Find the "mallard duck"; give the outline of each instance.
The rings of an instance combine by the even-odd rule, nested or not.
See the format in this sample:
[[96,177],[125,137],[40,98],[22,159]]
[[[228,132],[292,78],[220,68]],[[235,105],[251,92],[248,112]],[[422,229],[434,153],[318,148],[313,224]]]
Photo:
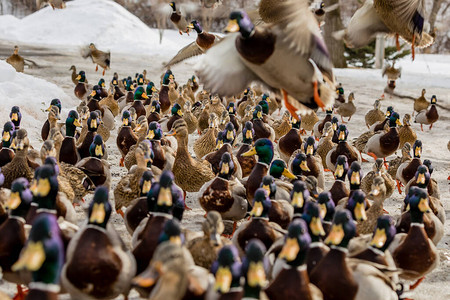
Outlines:
[[270,176],[264,176],[260,186],[264,188],[269,192],[270,199],[283,200],[290,201],[290,193],[293,187],[291,183],[286,180],[295,180],[296,177],[288,168],[285,162],[281,160],[277,159],[272,161],[269,171]]
[[212,113],[209,117],[209,127],[205,134],[198,138],[194,143],[193,148],[197,158],[202,158],[207,154],[215,150],[216,144],[216,140],[218,132],[218,123],[217,125],[218,120],[216,114]]
[[[314,39],[322,40],[314,15],[310,12],[306,3],[289,2],[279,8],[289,16],[268,27],[255,27],[246,13],[242,11],[233,12],[230,16],[229,24],[226,29],[229,32],[241,32],[227,36],[223,42],[211,48],[197,68],[197,74],[204,84],[205,88],[224,96],[233,96],[244,90],[252,81],[259,80],[270,86],[281,89],[284,96],[284,101],[287,108],[293,116],[297,117],[297,111],[302,111],[306,107],[313,108],[330,106],[333,101],[333,90],[319,78],[325,77],[333,85],[334,80],[331,61],[326,51],[320,51],[317,45],[309,47]],[[295,40],[289,39],[289,43],[281,37],[290,36],[297,27],[307,28],[305,36],[297,36]],[[223,63],[218,63],[218,57],[229,66],[233,62],[233,71],[229,72],[230,68],[224,68]],[[274,50],[266,53],[261,53],[261,49],[270,49]],[[296,73],[301,69],[301,73],[291,74],[286,73],[286,69]],[[286,24],[296,24],[296,26],[286,26]]]
[[[61,101],[58,99],[53,99],[50,104],[50,105],[46,111],[49,112],[47,120],[44,123],[41,130],[41,136],[43,141],[47,140],[49,135],[50,129],[53,128],[57,127],[57,122],[60,118],[61,108]],[[56,109],[52,109],[52,105],[56,107]]]
[[185,103],[180,103],[186,100],[182,99],[180,99],[180,94],[177,89],[177,85],[176,82],[170,82],[168,86],[169,88],[168,95],[171,105],[175,104],[175,102],[180,102],[178,103],[182,105]]
[[154,154],[153,163],[151,164],[162,170],[171,170],[175,159],[175,152],[177,143],[162,137],[162,131],[159,123],[153,122],[149,124],[149,130],[146,138],[150,140]]
[[345,103],[345,92],[341,82],[336,87],[336,95],[335,102],[333,106],[333,108],[337,109],[341,104]]
[[[230,122],[230,119],[229,114],[227,110],[223,110],[219,120],[219,130],[224,130],[226,125],[226,124]],[[234,123],[233,126],[234,128]]]
[[233,123],[237,133],[240,133],[241,131],[241,126],[236,116],[236,111],[235,104],[234,102],[230,102],[227,107],[228,115],[231,123]]
[[18,72],[24,72],[24,68],[25,62],[24,58],[18,54],[19,50],[19,46],[15,45],[17,46],[14,46],[14,50],[13,54],[6,59],[6,62],[9,64],[14,67],[14,69]]
[[212,95],[210,100],[209,103],[209,110],[208,110],[210,114],[214,112],[217,116],[221,116],[224,110],[225,112],[226,108],[223,104],[222,105],[221,98],[216,94],[214,95]]
[[311,242],[311,238],[308,232],[308,227],[305,221],[301,219],[295,219],[289,226],[288,231],[285,237],[285,243],[278,257],[280,259],[284,260],[284,266],[264,291],[270,299],[305,299],[322,299],[322,293],[314,286],[310,284],[308,275],[306,269],[307,255]]
[[77,75],[78,77],[77,71],[75,65],[72,65],[69,69],[69,71],[72,71],[71,75],[71,79],[75,86],[76,85],[78,84]]
[[158,100],[153,100],[150,106],[148,106],[147,120],[149,124],[152,122],[158,122],[161,118],[161,114],[160,116],[161,110],[161,108]]
[[197,117],[193,114],[191,110],[192,108],[192,104],[190,101],[186,101],[184,105],[184,111],[183,118],[185,121],[188,127],[188,133],[190,134],[194,133],[198,126],[198,121]]
[[[47,156],[43,161],[43,164],[52,166],[57,177],[59,191],[58,195],[63,198],[67,199],[66,203],[68,202],[72,203],[75,199],[75,194],[70,181],[60,172],[59,166],[57,161],[55,157],[51,156]],[[75,211],[70,207],[70,211],[66,211],[66,219],[71,222],[75,224]]]
[[421,96],[415,99],[414,102],[412,117],[413,115],[413,118],[416,112],[418,113],[429,108],[427,107],[430,105],[425,96],[426,92],[426,89],[422,89]]
[[331,195],[331,198],[335,205],[337,205],[341,199],[349,197],[350,192],[347,187],[345,183],[349,167],[347,157],[344,155],[340,155],[337,159],[334,175],[335,176],[335,180],[332,186],[329,191]]
[[196,265],[203,267],[209,270],[214,262],[218,259],[218,253],[221,248],[232,243],[227,238],[219,236],[224,232],[224,227],[221,215],[215,211],[209,211],[206,216],[205,220],[202,224],[203,236],[194,239],[189,241],[186,246],[190,252]]
[[[318,188],[324,190],[324,170],[322,165],[320,156],[316,154],[317,148],[317,143],[312,135],[306,139],[306,140],[303,146],[303,151],[306,155],[306,159],[307,167],[309,171],[302,170],[303,176],[312,176],[317,178]],[[294,161],[292,165],[295,165]],[[294,168],[294,166],[291,167]]]
[[136,126],[133,131],[136,135],[138,138],[136,144],[131,146],[129,150],[124,159],[124,164],[128,171],[136,164],[135,151],[136,148],[139,144],[141,142],[147,137],[148,129],[149,131],[149,126],[147,120],[145,116],[142,116],[138,118]]
[[430,131],[432,128],[434,123],[439,119],[439,115],[436,107],[437,99],[435,95],[433,95],[430,102],[431,104],[430,108],[428,109],[423,110],[418,113],[415,118],[415,123],[420,123],[421,125],[421,129],[423,132],[423,124],[428,125],[430,125]]
[[401,155],[399,158],[398,156],[395,158],[389,161],[389,166],[387,170],[387,172],[392,178],[396,178],[397,171],[399,166],[406,161],[411,160],[411,146],[407,141],[403,146],[401,151]]
[[42,213],[35,218],[26,243],[22,250],[19,258],[12,267],[12,271],[20,271],[24,270],[30,272],[32,276],[32,281],[29,285],[30,288],[26,297],[28,299],[57,299],[60,288],[59,284],[60,278],[60,270],[62,269],[64,261],[64,247],[63,242],[59,234],[55,234],[59,229],[57,221],[54,215],[47,213]]
[[281,119],[275,120],[272,125],[273,128],[275,132],[275,139],[278,140],[283,136],[291,129],[290,120],[290,115],[289,111],[285,111]]
[[374,108],[368,111],[365,115],[365,122],[368,128],[377,122],[383,122],[385,119],[386,118],[384,113],[380,110],[381,104],[380,100],[378,98],[374,103]]
[[389,249],[394,259],[396,266],[406,271],[413,271],[411,272],[402,272],[399,276],[404,279],[411,280],[416,280],[421,278],[434,269],[439,263],[439,255],[435,246],[425,231],[423,225],[425,212],[430,211],[428,199],[425,191],[416,188],[416,192],[409,197],[409,204],[411,225],[408,232],[396,235],[396,239],[391,245]]
[[90,147],[95,137],[97,134],[98,127],[100,123],[100,121],[99,116],[97,112],[93,111],[94,112],[90,112],[89,117],[87,120],[87,127],[88,131],[82,140],[78,140],[78,145],[77,149],[80,159],[82,159],[90,156],[90,151],[89,153]]
[[383,132],[376,133],[368,140],[366,146],[365,144],[364,152],[371,156],[375,159],[379,157],[384,159],[389,156],[393,154],[398,148],[400,141],[398,132],[397,125],[401,125],[398,113],[394,112],[390,115],[389,124],[390,130],[387,132],[381,131]]
[[0,167],[2,167],[10,162],[11,162],[15,155],[15,154],[12,148],[11,150],[11,145],[13,140],[13,136],[15,129],[14,124],[10,121],[9,121],[4,124],[2,134],[2,146],[0,152]]
[[338,144],[331,149],[328,153],[326,157],[327,169],[328,169],[334,172],[335,171],[335,167],[337,160],[338,155],[344,155],[348,158],[348,163],[351,164],[355,161],[361,163],[361,156],[357,149],[353,146],[348,143],[347,140],[349,132],[345,124],[340,124],[338,130],[338,140],[339,138]]
[[325,18],[326,14],[335,10],[339,7],[339,4],[337,3],[334,4],[327,7],[326,7],[324,2],[321,2],[319,8],[313,9],[315,8],[312,9],[320,27],[324,25],[325,23]]
[[[77,233],[71,240],[67,249],[66,262],[61,272],[61,283],[73,298],[83,298],[87,297],[106,298],[112,298],[122,294],[126,297],[129,293],[131,280],[136,271],[136,263],[133,256],[126,248],[118,233],[117,233],[112,225],[108,224],[112,209],[108,199],[108,189],[105,187],[98,187],[95,192],[94,197],[89,207],[88,218],[87,224],[77,232]],[[83,259],[79,260],[82,255]]]
[[348,95],[348,100],[346,103],[342,103],[337,109],[337,112],[340,116],[341,114],[341,119],[342,123],[345,123],[343,119],[343,117],[348,117],[348,122],[349,122],[352,116],[356,111],[356,107],[353,101],[355,100],[355,98],[353,92]]
[[417,139],[413,146],[413,160],[406,160],[401,164],[397,168],[396,176],[397,184],[400,191],[399,183],[406,185],[414,176],[419,166],[422,165],[421,157],[422,151],[422,142]]
[[117,136],[116,143],[122,156],[120,160],[120,166],[124,166],[124,159],[129,150],[131,146],[137,143],[138,138],[131,128],[132,119],[129,111],[125,110],[122,114],[122,126],[121,126]]
[[186,122],[183,120],[177,120],[174,124],[171,131],[168,135],[175,135],[178,147],[176,153],[175,159],[172,170],[175,177],[175,183],[185,192],[196,192],[207,182],[215,177],[208,161],[192,158],[187,148],[188,142],[188,135]]
[[300,115],[302,121],[301,124],[301,128],[306,131],[311,131],[311,135],[313,135],[314,126],[319,120],[319,119],[315,111],[311,110],[312,111],[308,111],[301,114]]
[[77,76],[76,79],[78,82],[75,87],[74,90],[74,92],[75,96],[81,100],[86,100],[86,97],[90,88],[87,83],[87,81],[85,71],[80,71]]
[[268,215],[272,203],[269,198],[267,191],[262,188],[256,190],[253,202],[252,210],[250,213],[252,219],[240,225],[233,236],[232,240],[233,244],[237,247],[240,253],[244,253],[244,249],[248,247],[249,242],[253,239],[258,239],[268,248],[278,239],[283,236],[280,232],[281,228],[278,224],[269,222]]
[[[192,29],[197,32],[197,37],[195,41],[182,48],[165,66],[165,68],[169,68],[171,66],[181,62],[188,58],[195,56],[200,55],[206,52],[210,48],[222,39],[217,35],[209,33],[204,31],[198,21],[194,20],[186,26],[187,30]],[[171,16],[171,20],[175,22],[172,18]],[[172,7],[175,9],[175,6]]]
[[96,64],[96,71],[98,71],[98,66],[99,66],[104,69],[102,73],[103,77],[105,75],[105,71],[110,68],[111,56],[110,52],[105,52],[97,49],[95,45],[91,42],[88,48],[82,56],[85,58],[91,57],[93,63]]
[[[294,207],[290,204],[291,198],[290,193],[292,190],[292,185],[288,183],[284,182],[280,179],[276,179],[270,175],[268,175],[263,178],[260,187],[266,190],[272,203],[271,207],[268,214],[269,220],[271,222],[277,223],[279,225],[285,230],[293,218],[294,211]],[[280,159],[279,162],[283,162]],[[274,161],[275,163],[278,161]]]
[[2,172],[4,175],[5,181],[2,188],[11,188],[11,185],[14,180],[20,177],[23,177],[30,181],[33,179],[33,170],[30,166],[30,163],[27,157],[28,152],[30,145],[30,143],[26,129],[20,129],[16,131],[16,134],[12,141],[11,148],[15,150],[15,155],[13,159],[7,164],[2,167]]
[[128,207],[131,201],[137,198],[140,194],[140,190],[139,186],[140,180],[143,174],[147,169],[147,164],[151,159],[153,153],[150,141],[144,140],[136,147],[135,154],[137,165],[137,167],[134,172],[123,177],[121,179],[117,185],[114,190],[115,208],[117,212],[123,215],[123,207]]
[[404,144],[407,142],[410,144],[414,144],[414,143],[417,139],[417,135],[413,128],[412,128],[410,123],[411,117],[411,115],[407,114],[405,114],[403,120],[403,126],[402,126],[398,129],[400,141],[399,145],[399,149],[403,148]]
[[308,202],[310,198],[310,194],[308,189],[306,183],[300,180],[296,180],[293,184],[293,187],[290,193],[290,203],[294,209],[293,219],[300,217],[301,217],[304,212],[304,208],[306,203]]
[[298,121],[295,117],[290,117],[290,121],[291,129],[283,136],[279,140],[277,147],[278,153],[279,151],[280,156],[285,162],[289,162],[289,160],[293,154],[296,150],[301,148],[302,144],[302,140],[300,131],[300,127],[302,122],[300,116]]
[[109,188],[110,187],[111,175],[110,171],[109,164],[105,159],[103,159],[105,152],[105,146],[103,140],[101,136],[97,134],[94,138],[89,148],[90,157],[87,157],[80,160],[75,166],[84,172],[89,177],[96,187],[102,185]]
[[262,106],[258,105],[256,105],[252,115],[253,115],[252,121],[254,130],[255,132],[255,140],[262,138],[267,138],[274,142],[275,139],[275,133],[273,128],[268,124],[263,121],[263,111]]
[[361,181],[361,189],[365,192],[368,197],[368,199],[373,200],[371,197],[370,192],[372,189],[372,181],[376,176],[380,176],[384,179],[384,183],[386,187],[386,198],[390,197],[395,189],[395,183],[393,179],[387,171],[383,163],[383,159],[377,159],[374,164],[371,171],[366,174]]
[[241,264],[239,255],[237,250],[234,245],[225,245],[219,250],[217,256],[217,260],[213,264],[211,268],[211,272],[215,277],[216,284],[215,285],[215,291],[220,294],[222,298],[227,297],[230,299],[240,299],[243,295],[243,291],[240,284],[241,274]]
[[170,19],[179,31],[180,35],[182,35],[185,31],[188,35],[189,33],[189,29],[188,24],[185,18],[186,17],[182,15],[180,10],[179,9],[177,10],[175,2],[171,2],[168,4],[172,7],[172,12],[170,16]]
[[198,133],[201,134],[207,129],[209,128],[209,116],[210,118],[209,109],[209,103],[205,104],[203,108],[201,105],[202,105],[200,102],[198,106],[195,106],[194,104],[194,108],[197,107],[199,107],[199,114],[197,118],[198,120]]
[[331,122],[332,120],[333,109],[327,109],[326,112],[326,114],[323,120],[322,121],[318,121],[315,123],[313,128],[314,136],[318,139],[322,136],[324,127],[327,122]]
[[[99,101],[99,106],[103,108],[103,109],[108,108],[114,117],[115,117],[120,113],[120,109],[117,101],[115,100],[114,99],[114,95],[110,93],[108,95]],[[103,114],[103,119],[105,118],[105,114]]]
[[343,199],[338,203],[337,208],[344,208],[351,212],[352,217],[356,224],[360,224],[366,221],[367,217],[366,210],[368,209],[366,205],[367,201],[366,199],[366,195],[361,189],[352,190],[350,195],[347,199]]
[[343,37],[348,47],[354,47],[359,48],[364,46],[371,42],[377,33],[391,34],[395,34],[397,38],[397,48],[400,48],[398,40],[399,36],[406,41],[411,44],[412,55],[413,61],[415,57],[415,47],[423,48],[432,44],[434,39],[431,35],[424,31],[425,17],[425,6],[420,2],[414,2],[408,1],[406,6],[396,1],[388,0],[377,0],[373,1],[365,2],[363,6],[357,10],[350,21],[347,28],[337,35]]
[[59,153],[59,161],[74,165],[78,162],[79,158],[79,154],[76,147],[76,142],[75,138],[76,128],[81,126],[78,113],[74,110],[71,110],[69,113],[65,123],[65,128],[66,134],[62,142],[61,147]]
[[244,178],[248,176],[251,172],[253,168],[256,164],[256,158],[253,156],[243,156],[242,154],[248,152],[252,148],[254,132],[253,128],[253,124],[249,121],[245,123],[245,125],[242,131],[242,143],[235,155],[241,167],[242,171],[242,177]]
[[18,106],[13,106],[11,109],[9,116],[10,117],[10,121],[14,124],[15,128],[15,130],[19,130],[22,117],[22,115],[20,111],[20,107]]
[[243,218],[247,212],[247,205],[245,189],[244,187],[237,178],[232,176],[235,166],[230,154],[226,151],[222,156],[217,177],[205,183],[201,188],[199,192],[200,195],[199,200],[200,205],[207,213],[211,211],[217,211],[224,220],[230,220],[234,222],[233,227],[233,234],[236,228],[237,222]]
[[[425,183],[417,182],[418,177],[419,173],[418,175],[417,171],[415,177],[416,181],[412,180],[411,179],[406,188],[404,189],[408,190],[407,187],[412,185],[416,185],[423,184],[422,188],[427,188],[429,195],[436,198],[440,199],[440,195],[438,186],[437,182],[434,178],[430,178],[434,170],[431,160],[427,159],[426,158],[423,162],[423,166],[426,166],[428,170],[426,170],[423,168],[418,169],[418,171],[421,170],[425,176]],[[419,181],[423,181],[422,179]]]
[[171,102],[170,102],[168,94],[169,90],[169,83],[170,83],[174,81],[174,77],[171,71],[167,70],[163,77],[162,84],[159,93],[159,100],[162,113],[165,114],[167,113],[171,106]]
[[327,170],[326,158],[329,151],[332,150],[335,145],[334,141],[333,143],[334,131],[331,122],[327,122],[324,127],[322,136],[319,140],[316,153],[321,157],[322,163],[323,168]]
[[236,104],[237,108],[237,113],[240,118],[243,118],[245,113],[245,108],[246,110],[247,105],[249,105],[253,106],[253,100],[251,96],[253,94],[252,90],[248,87],[243,91],[241,99],[238,100]]
[[[346,210],[336,211],[332,229],[324,243],[332,246],[326,256],[320,261],[311,274],[310,278],[312,283],[316,285],[322,292],[325,299],[331,298],[342,299],[367,299],[368,295],[374,296],[374,299],[394,299],[398,298],[396,290],[389,277],[373,266],[359,261],[346,260],[348,242],[355,236],[356,228],[350,213]],[[339,266],[338,268],[330,267],[332,266]]]
[[[395,66],[395,59],[392,64],[388,63],[387,63],[383,69],[382,73],[382,77],[387,77],[387,85],[384,90],[384,92],[389,94],[392,95],[396,86],[396,80],[401,77],[401,73],[402,69],[401,67],[397,68]],[[383,97],[384,93],[382,96]]]
[[320,214],[322,218],[322,222],[326,235],[331,231],[332,223],[335,213],[336,209],[330,192],[323,192],[318,195],[317,200],[320,210]]
[[2,269],[3,278],[10,282],[18,284],[18,291],[20,294],[20,285],[22,281],[17,273],[13,272],[11,268],[18,259],[21,251],[26,241],[25,224],[25,220],[32,201],[32,194],[29,188],[29,182],[23,178],[19,178],[14,180],[11,187],[11,193],[5,205],[9,212],[7,219],[0,225],[0,266]]
[[135,231],[133,235],[134,246],[133,253],[137,263],[137,269],[136,274],[142,273],[148,266],[158,245],[159,237],[167,221],[173,218],[172,214],[181,220],[184,208],[182,191],[174,185],[174,175],[169,171],[164,171],[161,176],[159,182],[153,185],[147,196],[147,203],[151,216],[143,220],[139,226]]
[[179,119],[182,119],[184,114],[182,108],[178,103],[174,103],[171,110],[171,117],[168,119],[166,124],[165,124],[167,128],[164,128],[164,126],[161,127],[163,127],[163,131],[170,131],[172,127],[174,122]]

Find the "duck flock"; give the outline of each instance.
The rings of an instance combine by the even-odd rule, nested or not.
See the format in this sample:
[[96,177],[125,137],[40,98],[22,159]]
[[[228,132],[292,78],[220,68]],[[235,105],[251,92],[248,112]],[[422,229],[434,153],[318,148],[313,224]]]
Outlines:
[[[431,161],[422,157],[422,144],[411,125],[412,121],[432,127],[439,118],[436,95],[427,100],[425,89],[414,102],[411,115],[392,106],[382,112],[379,98],[365,115],[366,132],[349,142],[347,124],[356,110],[353,93],[344,99],[344,86],[335,83],[332,63],[319,26],[326,12],[324,5],[312,11],[307,1],[273,1],[263,0],[257,13],[241,11],[231,13],[225,37],[204,32],[198,21],[186,22],[173,1],[171,19],[182,34],[192,29],[198,33],[196,41],[188,45],[166,64],[166,71],[153,83],[145,71],[121,79],[116,72],[108,83],[103,78],[95,85],[89,84],[85,72],[71,67],[75,95],[81,103],[64,117],[60,113],[64,104],[58,99],[49,100],[48,118],[41,126],[42,148],[33,150],[26,128],[21,127],[22,114],[19,106],[12,107],[3,129],[0,156],[0,267],[3,280],[17,284],[17,299],[58,299],[59,295],[68,293],[72,299],[112,299],[124,294],[125,299],[133,289],[146,299],[402,299],[413,297],[415,287],[440,263],[436,246],[444,234],[445,215]],[[347,29],[335,34],[357,48],[366,44],[378,33],[393,34],[412,43],[412,48],[430,45],[432,38],[424,29],[422,1],[367,1],[355,13]],[[186,229],[181,224],[184,212],[190,209],[185,202],[187,192],[194,193],[205,214],[202,223],[203,234]],[[170,66],[204,53],[191,78],[185,83],[177,82]],[[91,45],[82,53],[105,71],[109,69],[111,56]],[[404,196],[401,215],[395,220],[383,207],[383,202],[395,193]],[[125,245],[109,220],[114,213],[120,214],[131,238],[131,245]],[[114,136],[121,160],[109,160],[105,142]],[[115,163],[129,172],[112,187],[110,167]],[[8,62],[23,73],[23,61],[17,46]],[[83,224],[78,224],[75,206],[89,206]],[[389,65],[387,90],[395,88],[396,69]],[[331,172],[335,179],[325,190],[325,172]],[[372,170],[363,177],[362,164],[373,164]],[[316,113],[319,108],[327,112],[321,120]],[[90,203],[83,204],[88,193],[94,195]],[[213,9],[221,3],[206,2]],[[0,299],[10,299],[1,293]]]

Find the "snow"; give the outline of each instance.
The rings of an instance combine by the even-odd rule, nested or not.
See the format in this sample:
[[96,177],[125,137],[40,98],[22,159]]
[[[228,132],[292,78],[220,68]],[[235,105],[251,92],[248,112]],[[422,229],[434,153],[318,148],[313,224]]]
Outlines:
[[110,0],[78,0],[67,2],[67,9],[53,10],[48,6],[22,19],[18,19],[10,15],[0,16],[0,39],[36,45],[71,48],[85,46],[92,42],[100,49],[110,50],[119,53],[152,53],[167,50],[175,51],[179,46],[166,39],[160,44],[157,30],[152,30],[135,16],[118,4]]
[[[0,111],[2,111],[0,118],[0,123],[2,127],[5,122],[9,120],[9,113],[12,106],[19,106],[22,113],[21,127],[26,128],[30,137],[32,144],[36,146],[41,145],[40,136],[40,132],[43,120],[47,119],[47,114],[45,110],[49,105],[50,101],[55,98],[59,98],[64,103],[68,106],[74,106],[78,103],[66,94],[61,88],[56,85],[45,80],[21,73],[17,73],[14,68],[1,59],[0,61]],[[61,115],[67,115],[67,108]]]

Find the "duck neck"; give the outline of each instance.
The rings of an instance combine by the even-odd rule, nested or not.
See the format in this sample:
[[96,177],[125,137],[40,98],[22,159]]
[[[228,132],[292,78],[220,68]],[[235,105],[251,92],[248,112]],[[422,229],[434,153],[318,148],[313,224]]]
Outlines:
[[424,213],[419,210],[410,210],[411,220],[411,225],[414,224],[419,224],[423,225],[423,217]]

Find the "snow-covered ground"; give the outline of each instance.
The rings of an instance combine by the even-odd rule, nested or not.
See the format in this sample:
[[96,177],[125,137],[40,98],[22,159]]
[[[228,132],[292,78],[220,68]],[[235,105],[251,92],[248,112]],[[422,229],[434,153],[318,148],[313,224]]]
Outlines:
[[[157,30],[147,28],[139,20],[115,3],[105,0],[78,0],[68,2],[66,10],[53,10],[46,8],[21,20],[8,16],[0,16],[0,47],[8,41],[8,47],[20,42],[22,50],[27,53],[30,45],[37,46],[47,45],[48,49],[41,49],[41,54],[28,56],[42,68],[26,69],[24,74],[16,74],[6,63],[0,62],[0,125],[7,121],[10,108],[14,105],[20,106],[23,114],[23,127],[30,132],[32,145],[37,149],[41,148],[40,129],[46,118],[44,110],[52,98],[61,98],[63,105],[62,119],[68,111],[80,102],[73,94],[73,87],[68,69],[73,63],[80,70],[85,70],[90,83],[97,83],[101,76],[100,72],[94,72],[95,67],[91,62],[80,57],[78,47],[92,42],[112,51],[111,68],[104,77],[108,83],[114,72],[118,72],[120,78],[147,70],[147,77],[158,84],[162,68],[162,63],[169,60],[180,48],[195,39],[196,34],[180,36],[177,31],[167,30],[164,35],[163,44],[159,46],[159,38]],[[450,173],[450,156],[447,148],[450,126],[450,56],[438,55],[418,55],[413,63],[408,57],[396,63],[403,68],[402,78],[397,82],[396,93],[407,96],[418,97],[423,87],[427,89],[427,99],[436,94],[439,104],[445,106],[446,110],[439,108],[440,118],[431,131],[427,128],[421,133],[419,124],[412,124],[423,144],[423,159],[431,159],[435,169],[433,176],[438,182],[442,200],[449,220],[450,216],[449,188],[447,178]],[[346,69],[336,69],[337,81],[343,83],[346,93],[355,92],[357,111],[348,125],[351,140],[367,130],[364,125],[364,115],[383,92],[387,80],[382,78],[380,70]],[[450,229],[447,221],[445,236],[438,245],[441,261],[439,267],[426,278],[413,294],[414,299],[450,299],[449,279]],[[187,203],[194,210],[185,212],[183,225],[192,230],[200,231],[204,213],[199,206],[196,193],[188,193]],[[120,157],[115,141],[116,133],[114,130],[107,144],[112,176],[112,189],[127,171],[117,165]],[[391,104],[402,117],[406,113],[412,113],[414,103],[409,99],[388,96],[382,103],[383,110]],[[178,82],[183,83],[193,74],[193,67],[199,58],[193,58],[172,68]],[[384,203],[386,208],[394,217],[399,215],[403,196],[396,193]],[[130,240],[120,217],[114,214],[110,220],[128,245]],[[12,295],[14,286],[4,283],[0,287]],[[326,174],[326,188],[330,187],[333,181],[331,174]],[[77,208],[80,223],[85,217],[82,208]],[[362,170],[369,172],[371,163],[365,163]],[[189,136],[191,146],[198,135]],[[40,55],[46,52],[58,53],[62,55]],[[325,115],[319,112],[319,119]]]

